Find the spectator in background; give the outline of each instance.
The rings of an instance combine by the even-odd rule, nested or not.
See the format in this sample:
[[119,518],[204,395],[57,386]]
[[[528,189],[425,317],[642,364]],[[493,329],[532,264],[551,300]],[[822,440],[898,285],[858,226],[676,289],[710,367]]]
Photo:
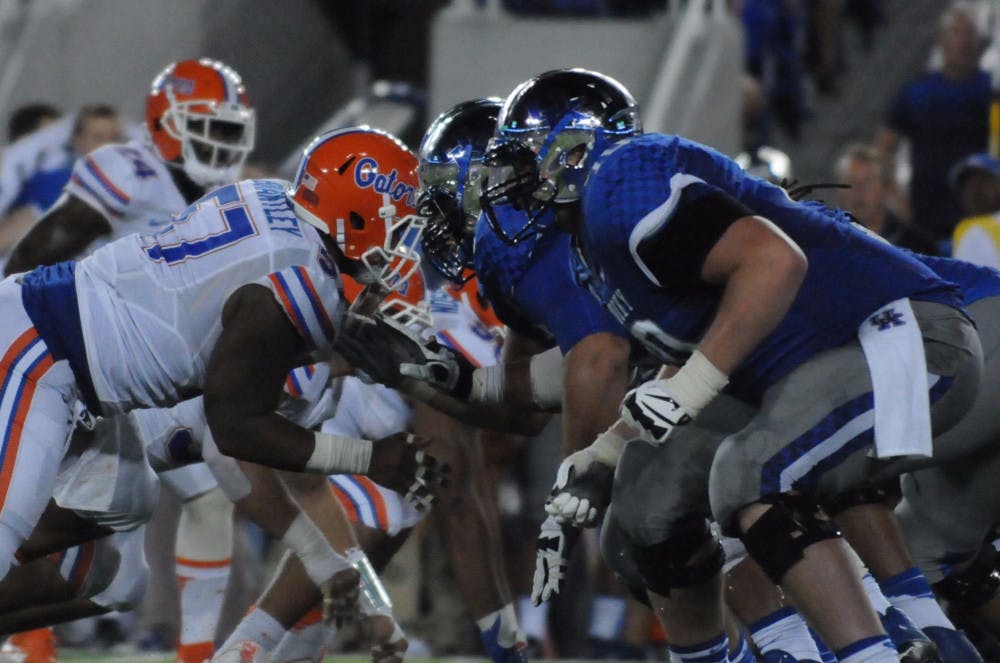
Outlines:
[[1000,269],[1000,160],[984,153],[978,153],[968,157],[953,168],[949,180],[959,200],[966,218],[956,226],[953,236],[953,257],[970,262]]
[[60,110],[49,104],[42,102],[23,105],[13,111],[8,122],[7,141],[11,143],[30,133],[63,116]]
[[938,250],[933,239],[919,229],[903,222],[888,205],[893,186],[892,177],[885,161],[877,148],[868,144],[852,144],[843,150],[836,163],[835,170],[836,182],[847,184],[847,188],[839,189],[837,206],[849,212],[863,225],[895,245],[921,253],[936,254]]
[[976,21],[977,11],[970,2],[958,2],[951,5],[941,18],[938,36],[942,62],[941,70],[928,72],[904,86],[891,105],[886,124],[879,132],[878,143],[889,163],[893,164],[902,138],[909,139],[913,174],[908,192],[913,225],[927,233],[937,241],[946,244],[960,216],[958,201],[949,189],[947,176],[950,168],[967,154],[985,150],[988,138],[988,111],[990,96],[990,77],[978,64],[985,43]]
[[77,112],[71,134],[67,158],[61,163],[38,170],[23,183],[19,194],[12,205],[13,209],[27,204],[32,207],[36,215],[40,215],[52,205],[61,193],[64,186],[69,179],[75,160],[106,144],[123,142],[123,127],[116,108],[106,104],[85,105]]

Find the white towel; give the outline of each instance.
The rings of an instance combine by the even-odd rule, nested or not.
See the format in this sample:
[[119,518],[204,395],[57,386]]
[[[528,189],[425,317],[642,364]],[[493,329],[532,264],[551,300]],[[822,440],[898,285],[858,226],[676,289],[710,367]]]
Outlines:
[[880,458],[911,455],[932,456],[932,448],[928,377],[921,333],[909,301],[904,298],[887,304],[864,321],[859,329],[858,336],[866,358],[873,386],[875,417],[875,455]]

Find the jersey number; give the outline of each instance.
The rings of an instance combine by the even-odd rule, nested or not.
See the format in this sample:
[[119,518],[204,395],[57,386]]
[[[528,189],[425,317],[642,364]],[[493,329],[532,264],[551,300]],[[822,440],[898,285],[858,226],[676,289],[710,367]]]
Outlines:
[[[154,261],[163,261],[170,265],[181,263],[190,258],[197,258],[256,234],[257,231],[251,219],[247,205],[243,203],[237,185],[228,185],[202,198],[179,214],[172,224],[156,235],[156,243],[145,248],[147,255]],[[217,208],[226,226],[221,231],[195,240],[184,240],[174,243],[169,243],[170,235],[176,231],[176,225],[185,223],[199,208],[213,203]]]

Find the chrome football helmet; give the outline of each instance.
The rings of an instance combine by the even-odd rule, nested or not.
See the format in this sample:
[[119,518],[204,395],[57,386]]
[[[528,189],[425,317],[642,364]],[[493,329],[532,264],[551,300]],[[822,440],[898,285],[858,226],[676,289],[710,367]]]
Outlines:
[[[505,100],[497,121],[497,129],[485,156],[486,180],[481,196],[482,208],[494,231],[508,244],[514,244],[542,229],[538,224],[544,212],[553,206],[573,203],[579,200],[586,178],[600,153],[612,143],[642,133],[637,103],[624,86],[608,76],[584,69],[566,69],[545,72],[519,85]],[[512,231],[510,225],[500,223],[493,208],[507,204],[525,213],[525,225]]]
[[480,194],[483,176],[483,158],[488,142],[493,136],[502,102],[499,98],[483,98],[460,103],[437,117],[428,129],[419,149],[419,166],[420,196],[418,200],[419,213],[428,220],[421,240],[424,256],[438,272],[453,283],[462,283],[471,277],[472,245],[475,227],[480,211]]

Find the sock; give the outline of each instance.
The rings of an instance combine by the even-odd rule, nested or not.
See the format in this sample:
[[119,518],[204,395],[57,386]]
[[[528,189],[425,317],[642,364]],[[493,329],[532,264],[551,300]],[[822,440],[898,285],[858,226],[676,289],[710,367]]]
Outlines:
[[955,626],[944,613],[937,601],[925,577],[917,568],[913,567],[902,573],[882,581],[880,584],[885,595],[892,605],[904,613],[920,629],[930,626],[939,627],[955,630]]
[[519,620],[525,634],[526,638],[540,642],[544,640],[546,635],[549,606],[547,602],[535,607],[529,597],[523,596],[518,599],[518,608]]
[[231,568],[229,559],[215,560],[193,560],[177,557],[175,561],[180,595],[180,606],[181,622],[177,652],[177,663],[201,663],[213,653],[213,644]]
[[269,660],[273,663],[281,663],[322,661],[327,651],[328,644],[336,633],[335,627],[323,623],[321,609],[315,608],[302,617],[285,635],[271,653]]
[[841,663],[898,663],[897,651],[887,636],[880,635],[863,639],[836,652],[837,660]]
[[241,641],[251,641],[258,644],[262,650],[268,653],[274,650],[287,631],[280,623],[265,611],[254,606],[239,624],[223,645],[222,650],[236,646]]
[[838,663],[838,659],[830,649],[826,645],[819,634],[810,627],[809,631],[820,655],[820,659],[821,663]]
[[728,656],[729,663],[756,663],[756,659],[753,654],[747,641],[741,632],[738,641],[732,651]]
[[526,636],[519,628],[515,609],[513,604],[507,604],[500,609],[476,620],[476,624],[480,631],[480,637],[489,655],[495,662],[499,663],[511,659],[511,649],[519,649],[523,651],[526,640]]
[[625,598],[605,595],[595,595],[592,601],[591,614],[588,634],[591,638],[608,641],[615,641],[619,639],[624,625],[626,613],[626,603]]
[[704,643],[683,647],[670,645],[671,661],[678,663],[728,663],[728,638],[724,632],[714,639]]
[[797,661],[821,661],[820,654],[806,623],[800,614],[791,606],[780,609],[747,626],[748,631],[761,654],[766,654],[771,651],[785,652]]

